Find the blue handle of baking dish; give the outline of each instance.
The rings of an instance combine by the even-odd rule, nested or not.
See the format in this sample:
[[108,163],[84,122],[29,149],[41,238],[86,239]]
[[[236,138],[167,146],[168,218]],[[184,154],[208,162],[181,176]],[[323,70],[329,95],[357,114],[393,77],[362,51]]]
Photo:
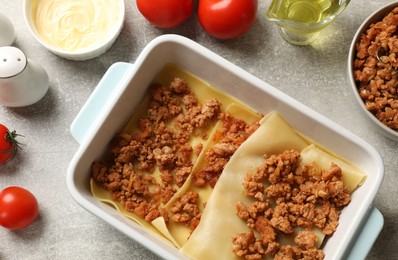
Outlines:
[[[80,143],[81,143],[84,137],[88,132],[91,125],[99,114],[113,92],[117,88],[118,84],[126,73],[127,73],[133,64],[120,62],[112,65],[107,71],[91,95],[74,120],[71,126],[71,132],[73,137]],[[347,259],[352,260],[356,260],[365,259],[371,249],[381,230],[384,224],[383,216],[377,208],[371,208],[368,218],[364,224],[363,228],[357,238],[348,255]]]
[[366,259],[366,258],[383,227],[384,223],[384,219],[381,213],[378,209],[373,207],[370,211],[368,218],[364,224],[363,228],[357,238],[348,255],[347,260],[357,260]]
[[77,142],[81,143],[85,136],[89,131],[91,126],[97,117],[101,112],[107,102],[111,96],[113,92],[117,87],[123,78],[131,68],[133,64],[122,62],[117,62],[110,66],[98,84],[93,92],[77,115],[71,125],[70,130],[72,135]]

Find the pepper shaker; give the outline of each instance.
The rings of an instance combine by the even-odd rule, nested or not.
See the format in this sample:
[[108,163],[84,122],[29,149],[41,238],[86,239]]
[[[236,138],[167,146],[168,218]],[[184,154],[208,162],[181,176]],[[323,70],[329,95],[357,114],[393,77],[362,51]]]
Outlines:
[[10,107],[16,107],[27,106],[35,103],[41,99],[46,93],[49,87],[49,78],[47,73],[42,66],[27,58],[25,54],[18,48],[11,46],[0,47],[0,105]]
[[6,46],[10,45],[14,42],[15,38],[15,30],[11,22],[4,14],[0,13],[0,47],[2,46]]

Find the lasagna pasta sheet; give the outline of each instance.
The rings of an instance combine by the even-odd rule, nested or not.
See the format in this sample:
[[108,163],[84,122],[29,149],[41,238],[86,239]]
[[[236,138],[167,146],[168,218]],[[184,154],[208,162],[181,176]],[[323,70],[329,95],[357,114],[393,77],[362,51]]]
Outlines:
[[343,182],[347,185],[351,193],[358,187],[362,184],[365,179],[365,175],[355,167],[339,158],[337,158],[334,156],[319,148],[312,144],[304,149],[301,153],[301,159],[303,163],[309,164],[314,162],[322,168],[327,169],[330,165],[333,162],[339,166],[342,170],[343,174],[342,178]]
[[[94,196],[99,200],[113,206],[123,215],[135,221],[150,232],[163,235],[164,237],[178,248],[182,247],[188,239],[191,233],[191,229],[182,223],[170,221],[167,224],[162,216],[149,223],[144,220],[132,212],[129,212],[123,209],[122,205],[112,199],[109,193],[93,180],[91,180],[91,189]],[[213,190],[209,185],[202,187],[197,187],[193,182],[192,178],[193,174],[203,168],[206,164],[205,155],[209,148],[217,143],[218,139],[215,137],[222,127],[222,122],[218,122],[210,132],[209,137],[197,159],[195,159],[195,164],[191,173],[184,185],[180,188],[176,187],[178,190],[164,207],[168,209],[176,200],[189,191],[193,191],[199,193],[199,199],[198,204],[201,212],[204,208],[203,205],[207,202]],[[249,124],[260,120],[261,116],[258,114],[247,108],[235,103],[232,103],[224,110],[235,118],[243,120]],[[158,171],[154,172],[156,179],[159,183],[160,179]],[[196,142],[199,137],[192,139]]]
[[[303,161],[308,162],[316,161],[322,168],[328,169],[332,161],[342,167],[344,179],[352,191],[363,182],[365,175],[357,169],[337,158],[325,152],[298,135],[277,113],[273,112],[264,117],[262,121],[259,129],[240,146],[224,169],[224,170],[208,201],[202,216],[200,223],[194,231],[185,245],[181,249],[184,254],[193,259],[239,259],[232,251],[232,245],[231,238],[236,234],[250,231],[244,222],[236,215],[236,202],[241,201],[248,204],[251,200],[243,194],[243,187],[244,177],[247,173],[251,173],[257,169],[264,161],[264,154],[271,155],[276,155],[281,153],[286,150],[294,149],[302,152]],[[314,230],[318,238],[318,247],[324,238],[324,236],[320,230]],[[288,243],[292,240],[288,237],[284,237],[282,243]]]
[[[221,110],[227,113],[236,119],[242,120],[249,124],[259,121],[262,116],[241,102],[213,88],[205,82],[172,64],[168,64],[164,68],[154,80],[154,82],[167,86],[177,77],[184,79],[189,87],[196,95],[200,103],[210,98],[216,98],[221,104]],[[180,187],[173,185],[177,191],[174,195],[163,207],[169,209],[176,200],[189,191],[193,191],[199,194],[198,204],[200,211],[203,211],[203,206],[207,201],[211,194],[213,189],[208,185],[202,187],[198,187],[193,184],[192,175],[207,165],[205,155],[211,146],[215,145],[219,140],[216,135],[222,131],[223,125],[223,121],[214,121],[202,130],[206,135],[192,134],[189,139],[189,143],[191,147],[202,145],[203,147],[199,155],[192,155],[191,160],[193,165],[193,169],[185,183]],[[190,236],[191,232],[190,228],[184,224],[171,221],[165,222],[164,218],[160,217],[149,223],[134,213],[124,210],[122,205],[111,198],[110,193],[93,180],[91,180],[91,190],[95,198],[112,206],[123,215],[133,220],[150,232],[160,235],[164,237],[178,248],[182,247]],[[150,101],[150,96],[147,92],[146,94],[129,121],[121,132],[130,134],[140,132],[137,126],[140,118],[144,116],[147,112]],[[156,165],[153,172],[143,172],[143,174],[153,177],[157,183],[161,183],[161,174],[159,169]],[[174,119],[166,123],[169,128],[174,129]]]
[[[192,178],[195,173],[206,166],[206,162],[205,157],[206,153],[213,145],[217,144],[219,140],[216,137],[221,130],[222,126],[222,122],[218,122],[216,125],[200,155],[190,175],[185,183],[165,206],[166,209],[170,207],[177,199],[189,191],[197,192],[199,195],[198,205],[202,213],[204,208],[203,206],[208,200],[212,193],[213,189],[208,185],[201,187],[197,187],[193,182]],[[247,123],[250,124],[256,121],[260,120],[260,116],[257,114],[237,104],[231,104],[226,110],[229,114],[233,116],[234,118],[243,120]],[[177,223],[170,221],[168,225],[169,231],[177,241],[177,246],[180,247],[185,243],[191,234],[191,230],[185,225],[181,223]]]
[[108,204],[114,207],[119,213],[128,218],[134,221],[141,226],[151,233],[158,237],[165,238],[174,245],[175,241],[171,238],[171,239],[163,234],[163,232],[159,232],[154,226],[144,220],[144,219],[140,218],[135,214],[127,211],[123,209],[123,206],[119,203],[112,199],[109,192],[101,187],[92,179],[91,178],[90,183],[91,191],[94,197],[100,201]]
[[[150,223],[132,212],[125,211],[122,205],[111,197],[110,193],[92,179],[90,183],[93,196],[99,200],[115,207],[118,212],[133,220],[150,233],[163,238],[182,251],[183,254],[193,259],[233,259],[237,258],[232,249],[232,238],[235,234],[249,232],[249,227],[236,215],[236,203],[240,201],[248,204],[251,200],[243,194],[243,184],[245,175],[254,171],[264,162],[264,156],[278,155],[286,150],[294,149],[301,152],[301,159],[303,163],[310,163],[314,162],[324,169],[329,169],[331,161],[340,166],[343,172],[343,180],[352,193],[364,180],[366,176],[355,167],[325,150],[318,147],[311,141],[290,127],[280,116],[277,112],[272,112],[263,117],[250,108],[239,101],[214,89],[199,79],[174,65],[168,64],[154,81],[168,86],[175,77],[183,78],[202,104],[207,98],[216,98],[222,105],[221,109],[236,119],[242,120],[249,125],[260,120],[260,127],[245,141],[241,145],[226,165],[214,189],[209,186],[199,187],[195,185],[193,175],[207,166],[206,153],[213,146],[219,142],[220,135],[223,129],[223,122],[216,120],[202,130],[204,135],[193,134],[189,139],[190,146],[202,146],[201,152],[191,156],[193,168],[184,184],[180,187],[174,185],[176,192],[166,204],[161,203],[160,207],[169,210],[178,199],[188,192],[195,192],[199,195],[198,204],[199,210],[202,214],[199,224],[192,233],[190,227],[183,223],[171,221],[167,221],[162,217],[158,217]],[[147,112],[151,97],[147,94],[122,132],[129,134],[139,132],[137,125],[139,119]],[[161,183],[160,169],[156,166],[153,172],[143,172],[144,176],[152,176],[157,183]],[[292,243],[292,236],[281,236],[280,244]],[[324,236],[320,230],[314,230],[318,238],[318,247],[322,243]],[[171,119],[166,126],[173,128],[174,123]]]

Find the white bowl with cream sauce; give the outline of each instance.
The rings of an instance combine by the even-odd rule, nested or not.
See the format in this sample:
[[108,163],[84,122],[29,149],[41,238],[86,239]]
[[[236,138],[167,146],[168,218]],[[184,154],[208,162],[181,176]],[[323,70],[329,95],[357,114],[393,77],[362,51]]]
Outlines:
[[112,45],[120,33],[123,26],[125,15],[125,5],[123,0],[24,0],[24,14],[26,22],[31,32],[38,42],[44,46],[48,50],[61,57],[73,60],[85,60],[94,58],[106,52]]

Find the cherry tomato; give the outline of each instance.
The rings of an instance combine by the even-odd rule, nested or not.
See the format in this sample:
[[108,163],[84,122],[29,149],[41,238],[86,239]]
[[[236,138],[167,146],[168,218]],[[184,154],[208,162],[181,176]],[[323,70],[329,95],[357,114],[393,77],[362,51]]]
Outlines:
[[181,24],[188,19],[191,15],[193,11],[193,0],[137,0],[136,3],[139,10],[144,17],[150,22],[154,25],[160,28],[170,28],[175,27]]
[[8,229],[14,230],[18,230],[24,228],[29,225],[35,220],[38,215],[39,210],[37,201],[34,195],[29,191],[23,188],[15,186],[10,187],[6,188],[0,192],[0,225]]
[[199,0],[198,13],[199,22],[205,31],[214,37],[221,39],[229,39],[238,37],[246,33],[252,26],[255,20],[258,6],[258,0]]
[[7,127],[1,124],[0,125],[0,165],[3,165],[13,157],[17,151],[18,148],[20,148],[19,145],[18,140],[17,142],[16,137],[19,135],[14,131],[9,131]]

